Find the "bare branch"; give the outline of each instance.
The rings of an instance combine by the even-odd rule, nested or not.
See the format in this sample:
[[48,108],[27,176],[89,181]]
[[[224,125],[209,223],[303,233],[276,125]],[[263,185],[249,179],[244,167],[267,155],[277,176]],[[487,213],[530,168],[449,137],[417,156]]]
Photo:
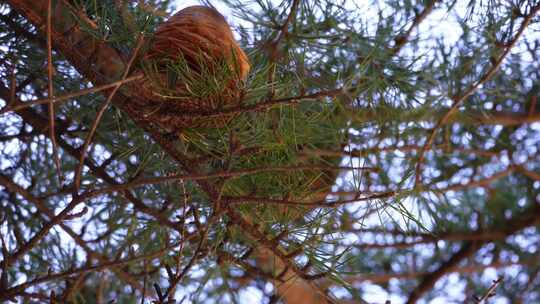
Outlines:
[[76,92],[70,93],[60,96],[52,98],[41,99],[23,102],[19,101],[12,106],[7,106],[0,110],[0,115],[9,112],[16,112],[26,108],[31,107],[37,105],[54,103],[57,104],[64,101],[67,101],[73,98],[89,94],[103,91],[131,82],[142,79],[144,76],[141,74],[133,76],[120,80],[108,84],[97,86],[90,88],[80,90]]
[[[82,147],[80,156],[79,161],[79,165],[75,171],[75,179],[74,184],[77,193],[80,186],[81,176],[88,147],[93,139],[93,137],[97,129],[97,127],[105,111],[111,103],[114,96],[123,83],[121,82],[114,87],[112,91],[107,98],[106,102],[102,105],[97,114],[94,121]],[[123,75],[121,79],[124,82],[129,74],[130,69],[141,47],[145,37],[141,34],[137,40],[136,46],[126,67]]]
[[495,291],[496,289],[502,281],[503,280],[501,276],[499,279],[493,280],[493,282],[492,284],[485,294],[480,298],[476,299],[476,303],[478,304],[487,303],[487,299],[495,295]]
[[432,11],[434,7],[438,0],[430,0],[426,6],[421,13],[417,14],[412,23],[405,33],[396,37],[394,40],[396,45],[390,50],[391,55],[393,56],[397,55],[400,51],[406,44],[414,29],[418,27]]
[[[53,77],[54,69],[52,59],[52,0],[48,0],[47,9],[47,28],[46,32],[47,42],[47,60],[48,82],[48,98],[54,100],[53,81]],[[51,142],[52,143],[53,153],[54,162],[56,166],[59,183],[61,185],[63,182],[63,177],[60,166],[60,162],[58,149],[56,140],[55,123],[55,118],[54,101],[49,104],[49,121],[50,125],[49,129]]]

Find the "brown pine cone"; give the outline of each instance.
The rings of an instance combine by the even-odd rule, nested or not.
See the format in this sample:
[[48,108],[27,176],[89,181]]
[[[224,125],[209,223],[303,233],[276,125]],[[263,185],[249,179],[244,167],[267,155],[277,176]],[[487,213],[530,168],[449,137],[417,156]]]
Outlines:
[[[224,17],[215,9],[203,6],[191,6],[178,12],[158,28],[143,59],[146,70],[147,78],[143,85],[143,97],[155,103],[156,111],[151,111],[151,120],[169,129],[175,129],[179,127],[220,126],[232,117],[205,118],[200,116],[189,118],[189,113],[210,113],[232,107],[240,104],[240,84],[246,77],[250,68],[248,58],[235,40],[232,32]],[[174,113],[182,113],[181,118],[176,119]]]

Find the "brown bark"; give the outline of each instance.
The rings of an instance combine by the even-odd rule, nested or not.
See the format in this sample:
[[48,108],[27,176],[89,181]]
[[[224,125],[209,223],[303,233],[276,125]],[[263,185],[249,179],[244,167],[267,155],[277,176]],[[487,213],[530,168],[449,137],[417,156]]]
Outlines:
[[272,251],[265,248],[256,248],[254,254],[258,263],[259,264],[275,274],[280,274],[280,281],[274,280],[274,285],[277,291],[277,293],[285,303],[290,304],[298,303],[299,304],[307,303],[314,304],[324,304],[330,302],[319,292],[314,290],[313,285],[298,277],[296,273],[289,269],[287,267],[281,260],[276,258]]

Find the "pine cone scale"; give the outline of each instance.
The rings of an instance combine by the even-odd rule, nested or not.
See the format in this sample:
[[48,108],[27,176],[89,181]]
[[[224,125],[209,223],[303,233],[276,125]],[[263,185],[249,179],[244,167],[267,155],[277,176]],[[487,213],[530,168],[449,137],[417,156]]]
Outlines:
[[[220,117],[207,118],[199,116],[193,119],[174,119],[175,126],[164,126],[163,121],[171,122],[171,118],[158,117],[160,112],[181,112],[210,113],[223,108],[236,106],[240,104],[239,84],[245,79],[250,68],[248,58],[235,40],[231,30],[224,17],[213,8],[201,6],[193,6],[181,10],[164,23],[159,26],[143,59],[146,66],[154,67],[146,72],[148,80],[143,86],[143,97],[153,104],[153,109],[159,108],[159,111],[152,111],[151,119],[168,129],[204,126],[221,126],[234,116],[224,119]],[[211,84],[214,78],[224,82],[215,87],[215,82],[212,89],[208,94],[199,94],[193,91],[194,86],[200,90]],[[182,72],[191,74],[171,76],[179,69],[174,66],[179,65]],[[188,81],[200,81],[197,83],[188,83]],[[182,69],[182,64],[188,65]]]

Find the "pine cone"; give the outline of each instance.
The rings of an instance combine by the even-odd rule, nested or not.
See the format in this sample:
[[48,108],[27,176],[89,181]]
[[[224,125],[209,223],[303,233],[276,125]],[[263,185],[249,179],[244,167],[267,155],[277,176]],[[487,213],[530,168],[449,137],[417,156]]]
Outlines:
[[[240,104],[240,85],[247,75],[250,68],[248,58],[235,40],[232,32],[224,17],[213,8],[202,6],[191,6],[178,12],[158,28],[147,52],[143,57],[147,78],[143,85],[143,97],[156,103],[157,110],[151,112],[151,120],[171,130],[180,127],[221,126],[233,117],[204,118],[199,116],[194,118],[185,117],[191,113],[209,113],[235,106]],[[174,113],[182,113],[181,118],[176,119]]]

